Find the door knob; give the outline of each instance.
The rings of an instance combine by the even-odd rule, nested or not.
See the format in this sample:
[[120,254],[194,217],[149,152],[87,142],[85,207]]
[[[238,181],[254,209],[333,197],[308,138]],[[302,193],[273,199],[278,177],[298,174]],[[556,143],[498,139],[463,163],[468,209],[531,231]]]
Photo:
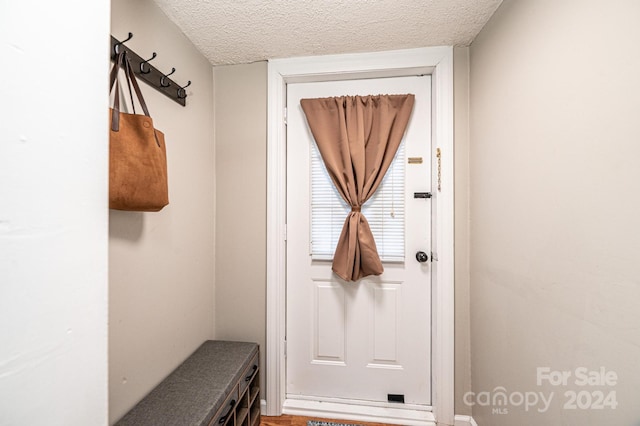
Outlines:
[[416,254],[416,260],[421,263],[427,262],[428,260],[428,256],[425,252],[421,251],[418,251]]

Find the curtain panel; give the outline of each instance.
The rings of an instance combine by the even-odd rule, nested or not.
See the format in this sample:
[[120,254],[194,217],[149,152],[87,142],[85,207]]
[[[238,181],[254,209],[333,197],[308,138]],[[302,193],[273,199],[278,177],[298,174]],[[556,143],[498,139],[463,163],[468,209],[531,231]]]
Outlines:
[[329,175],[338,192],[347,204],[351,206],[351,213],[347,216],[335,250],[332,269],[338,276],[347,281],[356,281],[367,276],[382,274],[384,270],[378,254],[374,238],[366,218],[361,211],[362,206],[375,192],[381,183],[399,147],[409,121],[415,100],[414,94],[400,95],[350,96],[301,100],[301,105]]

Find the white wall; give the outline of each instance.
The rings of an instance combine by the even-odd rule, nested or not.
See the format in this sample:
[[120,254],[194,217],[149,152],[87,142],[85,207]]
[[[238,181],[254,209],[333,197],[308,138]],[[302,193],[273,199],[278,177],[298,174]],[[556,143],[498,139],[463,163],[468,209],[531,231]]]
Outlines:
[[109,211],[109,237],[110,309],[109,340],[110,418],[112,422],[118,419],[198,347],[204,340],[213,338],[214,310],[214,164],[212,67],[173,23],[169,21],[152,0],[112,0],[111,32],[117,39],[124,39],[130,30],[135,36],[126,44],[142,57],[151,57],[153,51],[159,55],[152,62],[158,69],[169,72],[173,66],[178,71],[170,77],[183,85],[192,80],[184,108],[144,83],[140,84],[156,127],[166,134],[170,204],[159,213],[145,213]]
[[[471,297],[472,383],[474,392],[492,391],[501,385],[511,392],[556,393],[548,412],[525,411],[523,407],[507,406],[509,414],[492,414],[491,407],[475,405],[472,413],[480,425],[631,425],[640,422],[639,392],[640,388],[640,261],[640,202],[636,196],[640,191],[640,58],[638,54],[640,3],[636,0],[601,1],[597,0],[506,0],[471,46]],[[615,392],[618,404],[616,410],[563,410],[569,390]],[[616,386],[575,387],[575,368],[597,370],[601,367],[618,375]],[[537,386],[536,367],[571,372],[567,386]]]
[[109,25],[109,1],[86,2],[62,0],[54,2],[0,2],[0,53],[2,57],[0,95],[0,273],[0,425],[105,425],[107,421],[107,185],[108,174],[107,107],[107,49]]

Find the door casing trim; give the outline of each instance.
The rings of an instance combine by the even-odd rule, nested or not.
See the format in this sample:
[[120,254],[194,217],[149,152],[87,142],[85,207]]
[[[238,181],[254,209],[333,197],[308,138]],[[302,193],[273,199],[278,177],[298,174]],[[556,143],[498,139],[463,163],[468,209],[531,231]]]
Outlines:
[[[436,189],[439,181],[434,173],[432,202],[435,216],[432,250],[438,260],[433,262],[432,297],[432,319],[426,319],[432,326],[432,412],[439,423],[454,424],[454,260],[453,107],[453,47],[445,46],[371,53],[319,56],[269,60],[268,66],[267,198],[267,289],[266,358],[266,414],[272,416],[282,415],[286,397],[286,339],[286,90],[287,84],[292,83],[368,78],[393,77],[432,74],[432,121],[433,159],[437,148],[441,151],[440,190]],[[434,167],[432,172],[437,173],[438,168]]]

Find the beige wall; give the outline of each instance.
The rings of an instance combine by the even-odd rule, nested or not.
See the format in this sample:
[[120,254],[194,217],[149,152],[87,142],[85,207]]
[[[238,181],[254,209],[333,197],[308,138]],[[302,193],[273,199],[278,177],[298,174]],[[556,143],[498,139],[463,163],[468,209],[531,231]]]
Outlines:
[[[266,138],[267,126],[267,62],[259,62],[252,64],[216,67],[214,71],[216,162],[216,237],[215,338],[220,339],[259,342],[261,351],[261,364],[265,366],[266,314]],[[265,367],[261,371],[262,398],[265,398]]]
[[150,57],[154,51],[159,54],[152,64],[167,73],[174,66],[177,70],[171,78],[180,83],[193,82],[188,89],[187,107],[182,107],[144,83],[140,84],[157,128],[165,133],[167,146],[170,204],[159,213],[145,213],[110,211],[110,266],[109,349],[110,371],[110,418],[113,423],[205,340],[213,337],[214,301],[214,167],[212,67],[175,26],[165,17],[151,0],[130,1],[112,0],[112,35],[122,40],[130,30],[135,36],[127,45],[141,55]]
[[469,48],[454,48],[454,164],[454,185],[455,197],[454,201],[455,267],[455,414],[464,415],[471,415],[471,407],[463,403],[463,397],[465,393],[471,390],[470,315],[470,297],[469,244]]
[[[508,406],[508,414],[491,414],[491,407],[474,406],[473,414],[480,425],[631,425],[640,421],[639,391],[640,387],[640,310],[637,306],[640,299],[640,202],[636,196],[640,191],[640,119],[640,57],[638,53],[640,2],[633,0],[606,2],[597,0],[506,0],[471,46],[471,290],[472,383],[474,392],[491,391],[501,385],[509,392],[556,392],[548,413]],[[615,391],[619,405],[616,410],[563,410],[566,390]],[[616,387],[575,387],[575,368],[614,370],[619,379]],[[572,372],[567,386],[536,386],[536,367]]]

